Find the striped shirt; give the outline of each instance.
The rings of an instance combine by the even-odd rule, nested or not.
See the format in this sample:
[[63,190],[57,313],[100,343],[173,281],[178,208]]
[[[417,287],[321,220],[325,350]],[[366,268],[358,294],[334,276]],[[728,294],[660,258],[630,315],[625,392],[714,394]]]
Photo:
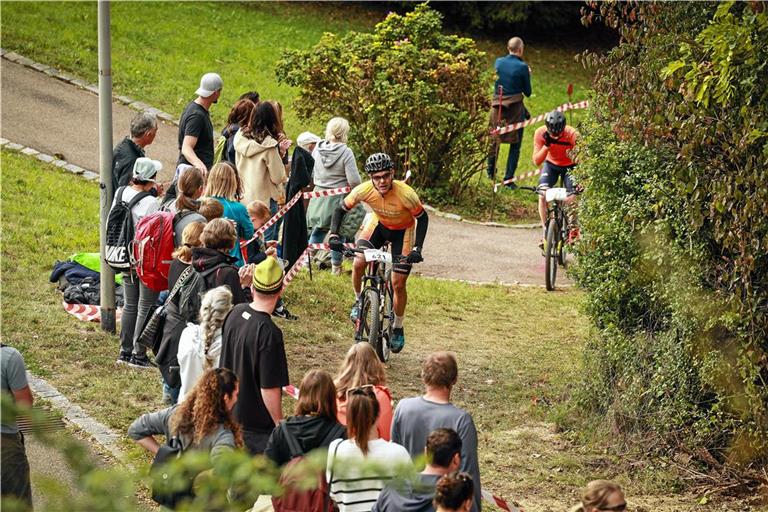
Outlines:
[[353,440],[344,440],[338,439],[331,443],[328,450],[327,475],[331,497],[338,506],[340,512],[369,512],[377,500],[382,489],[398,472],[398,468],[411,465],[411,460],[407,451],[403,446],[380,439],[369,441],[369,453],[365,456]]

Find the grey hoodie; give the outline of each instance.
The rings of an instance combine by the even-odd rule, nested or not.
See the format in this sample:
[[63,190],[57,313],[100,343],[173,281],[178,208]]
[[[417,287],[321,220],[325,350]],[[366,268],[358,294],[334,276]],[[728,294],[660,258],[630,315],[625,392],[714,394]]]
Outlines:
[[322,140],[316,146],[312,154],[315,161],[313,172],[313,180],[315,185],[324,188],[335,188],[349,186],[353,188],[362,182],[356,163],[354,155],[351,150],[345,143],[333,142]]

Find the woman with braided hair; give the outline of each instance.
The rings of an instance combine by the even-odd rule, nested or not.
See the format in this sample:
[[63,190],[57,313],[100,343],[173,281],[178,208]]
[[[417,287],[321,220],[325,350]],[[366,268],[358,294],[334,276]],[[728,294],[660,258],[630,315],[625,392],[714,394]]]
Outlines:
[[163,434],[167,439],[176,436],[181,444],[183,451],[190,449],[209,451],[213,460],[223,453],[242,446],[242,436],[239,425],[232,416],[232,409],[237,401],[239,386],[237,377],[232,371],[223,368],[209,369],[202,375],[183,403],[156,412],[144,414],[132,423],[128,430],[129,437],[155,455],[161,446],[153,436]]
[[180,403],[193,387],[199,378],[206,370],[218,367],[221,350],[221,330],[224,320],[232,307],[232,294],[227,286],[220,286],[207,291],[202,299],[200,310],[200,325],[189,322],[180,337],[177,357],[179,362],[181,381],[181,388],[178,399]]

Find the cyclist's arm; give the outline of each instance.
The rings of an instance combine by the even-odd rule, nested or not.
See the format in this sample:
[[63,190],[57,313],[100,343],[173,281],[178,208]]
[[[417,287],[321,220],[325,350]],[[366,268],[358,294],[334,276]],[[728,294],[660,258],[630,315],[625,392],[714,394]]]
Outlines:
[[348,210],[345,205],[343,200],[336,208],[333,213],[331,222],[330,231],[331,234],[338,234],[344,217]]
[[549,149],[544,143],[543,137],[537,132],[534,137],[534,149],[532,157],[533,163],[537,166],[542,165],[548,155]]
[[415,233],[415,247],[421,249],[423,248],[423,244],[425,239],[428,228],[429,218],[426,210],[422,210],[422,213],[416,217],[417,223]]

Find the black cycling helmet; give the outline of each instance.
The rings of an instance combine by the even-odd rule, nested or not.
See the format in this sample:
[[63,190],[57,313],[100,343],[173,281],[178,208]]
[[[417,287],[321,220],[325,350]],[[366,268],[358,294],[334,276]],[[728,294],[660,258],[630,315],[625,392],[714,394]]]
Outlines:
[[563,113],[559,111],[555,110],[550,112],[546,114],[545,118],[545,122],[547,130],[553,135],[557,135],[563,132],[566,125],[566,119]]
[[370,155],[367,159],[364,166],[364,170],[369,174],[392,169],[394,166],[390,157],[385,153],[378,152]]

